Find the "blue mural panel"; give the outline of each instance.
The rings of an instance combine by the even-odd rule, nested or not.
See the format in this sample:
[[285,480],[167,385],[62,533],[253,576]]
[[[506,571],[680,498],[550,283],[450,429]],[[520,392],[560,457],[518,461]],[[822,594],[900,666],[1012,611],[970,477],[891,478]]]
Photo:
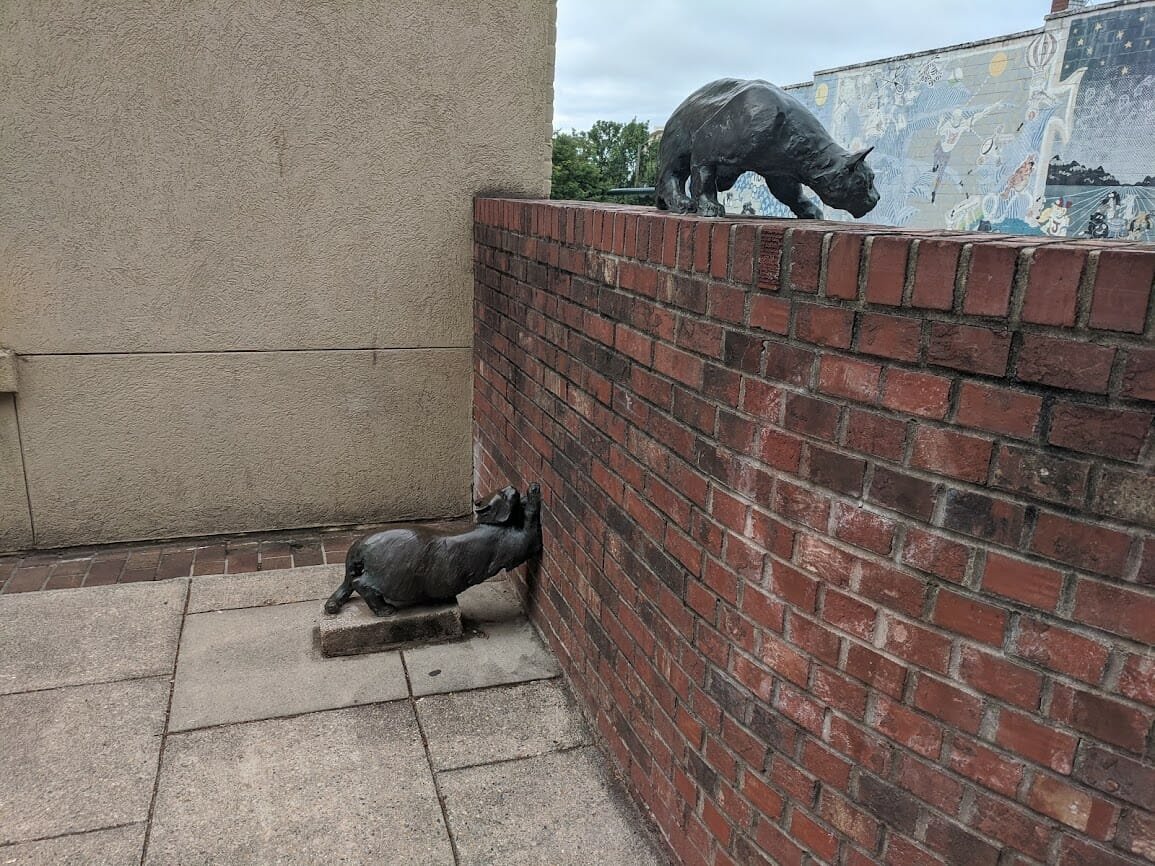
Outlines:
[[[1052,235],[1155,239],[1155,47],[1155,2],[1139,2],[1050,19],[1042,29],[1016,37],[833,71],[790,91],[823,122],[834,138],[850,150],[874,145],[870,160],[883,201],[865,220],[902,226]],[[756,176],[746,175],[723,200],[729,211],[789,217]],[[829,219],[850,219],[844,212],[825,209]]]

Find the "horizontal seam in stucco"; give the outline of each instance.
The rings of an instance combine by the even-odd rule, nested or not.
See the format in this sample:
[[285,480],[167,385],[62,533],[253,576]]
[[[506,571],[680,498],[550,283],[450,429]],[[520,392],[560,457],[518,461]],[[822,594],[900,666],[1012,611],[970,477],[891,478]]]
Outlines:
[[160,350],[68,352],[21,352],[20,357],[77,357],[110,356],[132,357],[148,355],[156,356],[204,355],[265,354],[291,354],[314,353],[322,354],[352,352],[389,352],[398,353],[428,351],[459,351],[472,349],[472,344],[456,346],[436,346],[390,347],[317,348],[301,349],[223,349],[164,351]]

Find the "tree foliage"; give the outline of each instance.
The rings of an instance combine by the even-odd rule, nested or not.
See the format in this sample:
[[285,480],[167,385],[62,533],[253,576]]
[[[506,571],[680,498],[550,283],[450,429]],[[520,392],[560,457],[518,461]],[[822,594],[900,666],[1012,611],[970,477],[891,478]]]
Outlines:
[[648,123],[635,120],[625,123],[597,120],[588,131],[556,132],[553,139],[552,199],[605,201],[624,200],[607,194],[609,189],[621,187],[652,186],[656,177],[658,150],[657,137],[652,142]]

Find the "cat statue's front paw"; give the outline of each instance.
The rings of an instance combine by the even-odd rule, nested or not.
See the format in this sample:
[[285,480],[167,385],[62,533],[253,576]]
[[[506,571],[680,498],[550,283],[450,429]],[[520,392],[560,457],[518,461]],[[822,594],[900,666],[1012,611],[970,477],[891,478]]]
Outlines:
[[703,197],[698,200],[697,213],[702,216],[713,217],[726,216],[725,208],[719,203]]

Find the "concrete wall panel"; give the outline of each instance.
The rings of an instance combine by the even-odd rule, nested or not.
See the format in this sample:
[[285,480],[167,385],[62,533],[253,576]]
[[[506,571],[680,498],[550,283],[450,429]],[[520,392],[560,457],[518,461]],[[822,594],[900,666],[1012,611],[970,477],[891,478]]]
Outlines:
[[468,511],[470,498],[470,350],[446,350],[130,355],[27,358],[21,372],[21,421],[38,545],[49,546],[358,522],[455,515]]
[[0,392],[0,550],[30,547],[32,543],[32,532],[18,431],[14,395]]
[[542,196],[548,190],[553,54],[553,5],[532,0],[430,0],[421,4],[204,0],[188,3],[13,0],[0,6],[0,81],[0,153],[0,236],[6,243],[0,266],[0,343],[21,353],[468,346],[471,309],[471,197],[483,189]]

